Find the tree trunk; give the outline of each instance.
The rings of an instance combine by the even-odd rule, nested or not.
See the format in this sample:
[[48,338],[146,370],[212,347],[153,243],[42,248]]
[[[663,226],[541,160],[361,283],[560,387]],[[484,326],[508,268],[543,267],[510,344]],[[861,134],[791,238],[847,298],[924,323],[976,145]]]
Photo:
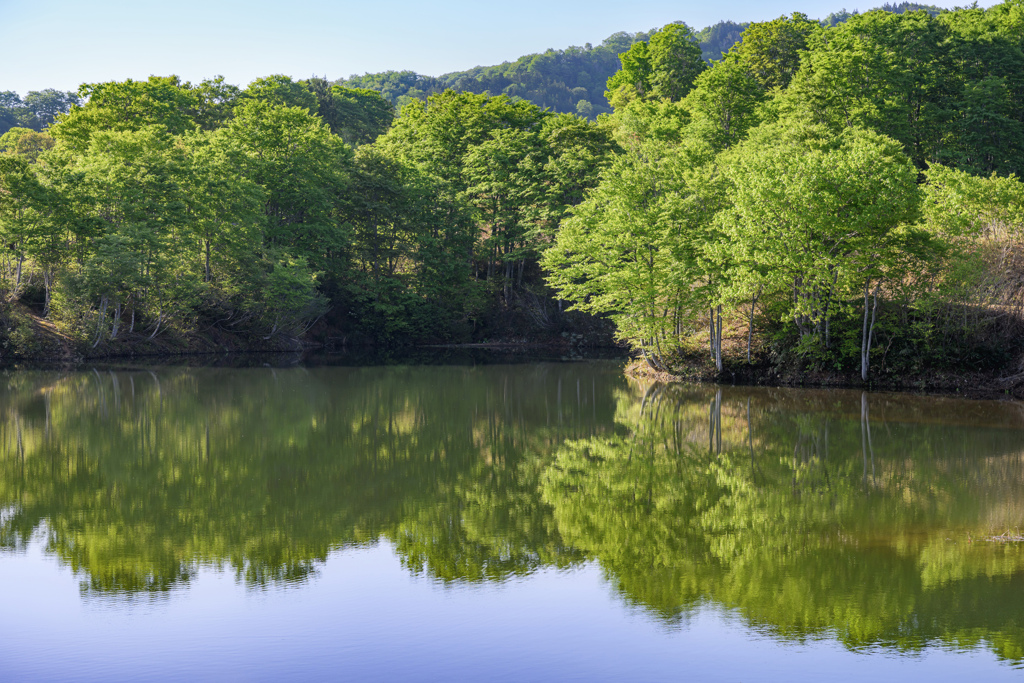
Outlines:
[[756,302],[764,288],[760,287],[757,293],[752,296],[751,310],[748,327],[747,354],[747,358],[748,366],[751,362],[751,350],[752,342],[753,324],[755,313]]
[[103,326],[105,321],[105,315],[108,304],[108,299],[106,295],[101,297],[101,299],[97,329],[97,336],[91,348],[96,348],[102,339]]
[[44,304],[43,317],[49,317],[51,299],[52,277],[52,270],[48,267],[43,270],[44,292]]
[[148,339],[153,339],[158,333],[162,324],[164,316],[161,310],[158,314],[158,316],[155,327]]
[[718,372],[722,372],[722,306],[718,304],[717,308],[710,308],[710,338],[711,356],[716,368]]
[[120,325],[121,313],[121,305],[119,302],[116,306],[112,323],[112,330],[110,338],[112,340],[117,337]]
[[17,264],[15,281],[14,292],[13,291],[14,296],[18,296],[20,293],[23,265],[24,259],[24,255],[19,254]]
[[877,313],[878,299],[878,295],[880,283],[876,283],[874,291],[874,300],[873,305],[870,309],[870,322],[869,319],[869,303],[870,280],[865,281],[864,296],[864,314],[862,332],[861,357],[861,373],[862,381],[867,381],[870,361],[870,350]]
[[718,305],[718,323],[717,338],[716,361],[716,367],[719,372],[721,372],[723,368],[722,355],[723,323],[722,316],[722,306]]

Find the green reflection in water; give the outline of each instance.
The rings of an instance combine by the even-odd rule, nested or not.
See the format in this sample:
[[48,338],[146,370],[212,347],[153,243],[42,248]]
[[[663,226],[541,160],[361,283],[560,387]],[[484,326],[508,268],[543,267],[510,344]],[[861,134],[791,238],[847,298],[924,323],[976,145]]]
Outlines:
[[201,565],[230,568],[250,587],[302,582],[336,549],[388,539],[407,568],[442,581],[494,581],[544,568],[597,561],[623,599],[672,624],[708,603],[734,610],[755,627],[785,639],[832,637],[853,648],[881,645],[914,652],[931,643],[967,648],[983,645],[1013,662],[1024,658],[1024,548],[986,540],[1024,525],[1024,416],[1019,405],[841,392],[631,386],[613,364],[543,364],[514,366],[276,369],[161,369],[150,372],[6,373],[0,393],[0,546],[17,549],[44,532],[46,548],[82,576],[86,593],[158,594],[188,582]]
[[599,562],[624,597],[667,619],[677,619],[707,601],[737,611],[753,624],[788,640],[831,635],[853,649],[878,644],[913,651],[932,641],[963,648],[986,642],[1002,657],[1019,661],[1024,653],[1024,551],[1019,544],[991,543],[983,539],[1024,522],[1024,422],[1018,405],[832,392],[735,389],[718,391],[655,387],[638,400],[633,394],[620,395],[616,419],[622,434],[567,441],[542,479],[542,498],[551,505],[563,540]]
[[165,370],[131,373],[78,373],[60,377],[8,373],[0,429],[0,506],[7,508],[0,531],[1,544],[17,548],[38,529],[46,528],[48,549],[88,578],[90,591],[162,591],[189,579],[200,564],[234,567],[240,579],[253,586],[303,579],[335,548],[389,538],[410,567],[444,579],[498,579],[546,565],[564,566],[581,558],[561,543],[549,509],[537,495],[542,456],[563,440],[592,434],[597,424],[612,425],[614,409],[608,384],[622,384],[613,365],[598,373],[567,364],[508,367],[245,370]]

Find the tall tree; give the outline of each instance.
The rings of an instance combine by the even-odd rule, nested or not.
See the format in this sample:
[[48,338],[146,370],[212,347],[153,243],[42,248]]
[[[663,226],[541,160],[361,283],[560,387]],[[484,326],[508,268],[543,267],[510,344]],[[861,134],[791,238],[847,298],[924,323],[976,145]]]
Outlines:
[[919,198],[915,170],[895,141],[868,130],[853,127],[833,136],[826,128],[785,121],[757,129],[731,156],[725,171],[732,183],[733,213],[729,221],[735,241],[746,247],[746,258],[756,264],[755,272],[770,273],[774,281],[768,286],[789,292],[791,303],[785,312],[798,329],[804,350],[831,345],[831,319],[858,291],[864,294],[865,331],[861,342],[862,372],[866,380],[875,316],[868,295],[879,296],[881,282],[891,275],[900,276],[895,265],[920,235],[908,226],[918,217]]
[[809,38],[821,29],[819,23],[810,21],[804,14],[794,13],[789,17],[784,16],[769,22],[753,23],[744,30],[741,42],[734,49],[751,74],[764,90],[782,89],[786,88],[800,67],[801,53],[807,48]]
[[693,87],[695,80],[706,68],[696,37],[691,29],[683,22],[666,25],[651,37],[649,43],[649,51],[651,70],[651,87],[653,96],[672,101],[682,100]]
[[197,124],[193,116],[199,101],[191,89],[183,85],[177,76],[161,77],[154,76],[145,81],[131,80],[81,85],[78,95],[88,101],[83,105],[75,106],[50,127],[49,134],[80,154],[88,148],[91,135],[96,132],[117,131],[138,131],[150,125],[161,125],[169,135],[178,135],[190,130]]
[[919,168],[942,158],[943,146],[949,124],[956,80],[947,47],[948,28],[925,12],[912,12],[898,15],[882,11],[873,11],[852,18],[836,28],[812,35],[803,65],[790,86],[785,102],[789,112],[804,108],[814,121],[828,125],[834,129],[852,126],[870,128],[899,141]]

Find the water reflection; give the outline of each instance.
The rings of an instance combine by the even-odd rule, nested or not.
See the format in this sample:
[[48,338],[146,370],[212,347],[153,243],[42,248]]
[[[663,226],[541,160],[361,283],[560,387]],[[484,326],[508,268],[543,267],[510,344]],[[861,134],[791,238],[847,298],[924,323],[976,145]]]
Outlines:
[[174,369],[124,373],[94,371],[60,376],[8,373],[0,428],[0,507],[6,508],[0,532],[1,546],[17,549],[40,528],[46,529],[47,549],[87,577],[92,591],[162,591],[188,581],[200,564],[230,566],[250,586],[303,580],[333,548],[390,538],[411,567],[445,579],[498,579],[548,564],[564,565],[580,558],[563,544],[536,492],[542,457],[565,439],[592,435],[599,425],[611,425],[614,407],[607,385],[621,383],[613,366],[600,373],[559,364],[509,367],[244,370]]
[[158,595],[189,582],[203,565],[228,568],[249,587],[304,583],[333,550],[388,540],[408,569],[445,581],[498,581],[546,567],[568,567],[595,560],[622,598],[671,625],[710,603],[737,612],[752,626],[782,639],[833,638],[854,649],[881,645],[912,652],[931,644],[970,648],[982,645],[1015,662],[1024,655],[1024,548],[987,539],[1024,525],[1024,417],[1020,405],[834,391],[630,385],[614,365],[537,364],[516,366],[269,369],[168,368],[126,372],[6,373],[0,396],[0,547],[16,551],[42,532],[47,550],[82,576],[86,595]]

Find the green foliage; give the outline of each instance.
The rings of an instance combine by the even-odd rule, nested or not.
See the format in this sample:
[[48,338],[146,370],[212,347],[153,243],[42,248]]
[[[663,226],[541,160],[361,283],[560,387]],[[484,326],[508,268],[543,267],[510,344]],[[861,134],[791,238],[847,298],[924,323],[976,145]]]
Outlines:
[[253,99],[275,106],[292,107],[305,109],[311,113],[316,113],[318,109],[317,97],[301,82],[295,82],[290,77],[281,74],[255,79],[239,96],[243,99]]
[[[1020,269],[1016,234],[992,206],[1012,206],[1024,160],[1024,16],[1014,0],[992,7],[940,13],[903,2],[822,27],[800,14],[750,25],[725,22],[696,33],[678,21],[648,33],[615,33],[598,47],[573,48],[436,78],[395,71],[340,81],[269,76],[240,89],[218,77],[193,85],[173,76],[83,85],[77,97],[55,91],[0,94],[0,118],[14,127],[0,138],[6,194],[0,197],[0,226],[8,246],[0,262],[5,297],[16,300],[27,288],[45,292],[44,312],[68,322],[96,344],[112,342],[127,328],[196,330],[202,323],[297,334],[328,308],[332,325],[392,342],[463,337],[466,326],[551,296],[550,283],[581,310],[616,316],[622,336],[662,365],[675,353],[692,353],[697,329],[709,322],[713,358],[720,367],[722,316],[742,318],[751,341],[756,321],[764,335],[823,365],[844,365],[855,336],[856,310],[862,310],[861,353],[866,359],[880,334],[887,348],[922,349],[922,357],[939,358],[938,347],[965,348],[982,333],[1009,340],[1024,295],[1011,285]],[[914,213],[923,196],[929,197],[922,222]],[[963,179],[993,176],[983,187]],[[605,85],[615,113],[599,96]],[[915,186],[935,171],[926,189]]]
[[338,138],[331,135],[326,125],[304,108],[273,105],[266,101],[253,99],[240,103],[231,122],[217,134],[226,154],[236,154],[242,175],[267,190],[265,210],[268,222],[266,238],[269,245],[283,249],[295,258],[307,258],[311,268],[331,278],[338,278],[346,263],[348,239],[346,226],[338,219],[338,212],[347,200],[348,176],[353,151]]
[[[528,100],[542,108],[561,113],[573,113],[592,119],[611,110],[612,105],[604,93],[615,91],[606,84],[620,69],[620,57],[638,43],[645,43],[660,31],[656,29],[649,32],[617,32],[596,46],[586,45],[524,56],[514,61],[492,66],[482,66],[438,76],[427,76],[411,71],[389,71],[339,79],[336,83],[348,87],[373,89],[398,109],[415,100],[423,101],[448,89],[477,94],[504,95]],[[741,36],[751,24],[722,21],[693,33],[703,60],[708,63],[720,59],[733,48],[740,46]],[[933,16],[941,12],[940,8],[903,2],[898,5],[885,5],[881,9],[887,12],[900,13],[924,8]],[[834,26],[858,15],[844,10],[820,22],[827,26]],[[786,53],[792,63],[794,43],[782,42],[787,46],[776,56]],[[797,13],[788,21],[792,23],[805,18]],[[666,96],[675,97],[678,93],[672,92]],[[683,24],[675,23],[664,28]]]
[[623,68],[608,80],[606,96],[613,107],[618,109],[636,99],[663,99],[678,102],[693,88],[694,81],[705,68],[696,37],[690,28],[682,23],[667,25],[653,34],[648,42],[638,42],[619,57]]
[[21,127],[40,132],[54,122],[58,116],[65,113],[80,102],[78,95],[53,89],[46,89],[42,91],[29,91],[24,100],[14,91],[0,91],[0,136],[15,127]]
[[197,98],[194,115],[195,120],[206,130],[214,130],[225,124],[231,116],[233,108],[237,103],[242,91],[239,87],[224,82],[224,76],[218,76],[202,81],[199,85],[194,87],[193,91]]
[[[332,132],[341,136],[349,145],[354,147],[372,142],[385,133],[390,127],[395,117],[393,106],[378,93],[372,90],[332,85],[327,97],[321,100],[320,115],[331,128]],[[325,101],[329,103],[325,108]]]
[[859,126],[873,129],[900,142],[908,154],[921,169],[940,159],[951,116],[955,82],[954,67],[945,48],[949,33],[940,21],[923,12],[898,15],[880,11],[873,11],[853,18],[838,27],[811,36],[806,61],[788,91],[787,104],[792,111],[806,110],[814,120],[836,129],[846,126]]
[[697,141],[671,150],[661,143],[640,144],[617,157],[602,175],[599,184],[563,225],[553,245],[544,254],[542,262],[549,273],[549,282],[578,310],[610,316],[620,337],[641,351],[657,365],[679,345],[679,328],[690,323],[695,311],[702,309],[709,296],[705,254],[716,240],[711,221],[721,199],[709,148]]
[[49,128],[50,135],[80,154],[89,147],[90,137],[94,132],[118,132],[137,131],[152,125],[162,125],[170,135],[178,135],[192,129],[196,124],[193,114],[199,104],[198,97],[175,76],[163,77],[152,76],[146,81],[132,81],[83,84],[79,89],[79,96],[88,101],[83,105],[76,105]]
[[412,166],[392,158],[374,145],[366,145],[357,152],[352,179],[352,199],[346,211],[346,218],[352,227],[353,269],[348,287],[364,329],[379,339],[391,341],[426,337],[443,338],[465,312],[473,234],[468,212],[437,202],[435,182]]
[[691,123],[688,135],[702,138],[719,150],[734,146],[745,138],[749,130],[756,127],[764,117],[761,105],[766,97],[745,63],[731,53],[720,62],[697,78],[694,88],[683,103],[690,115]]
[[15,127],[0,136],[0,153],[14,154],[25,158],[31,162],[35,162],[41,153],[53,147],[55,143],[54,139],[46,133],[40,133],[27,128]]
[[652,96],[652,85],[651,81],[653,73],[651,62],[649,46],[646,42],[637,42],[628,51],[620,55],[621,67],[608,81],[605,95],[612,107],[618,109],[637,99],[641,100]]
[[470,210],[474,224],[474,268],[478,277],[508,305],[523,288],[526,264],[535,262],[538,247],[550,238],[568,207],[581,201],[613,147],[607,133],[595,125],[563,115],[552,115],[525,101],[448,91],[430,98],[426,104],[410,102],[387,135],[377,143],[385,153],[412,166],[434,182],[439,201]]
[[[1014,2],[988,9],[973,8],[941,13],[903,5],[851,16],[827,29],[799,14],[747,27],[742,43],[694,79],[692,90],[676,105],[655,94],[654,50],[661,32],[622,55],[622,68],[608,83],[616,114],[601,121],[627,151],[615,178],[608,174],[564,227],[545,259],[551,283],[580,309],[612,316],[620,333],[663,370],[671,353],[691,354],[694,330],[709,317],[712,355],[720,372],[721,306],[746,323],[748,356],[756,319],[782,358],[794,355],[821,366],[848,369],[858,347],[865,382],[872,348],[883,343],[882,364],[892,349],[904,367],[945,366],[1000,367],[1021,350],[1014,338],[1024,322],[1024,291],[1017,286],[1024,271],[1015,225],[1020,183],[1014,175],[1024,160],[1021,17]],[[724,176],[719,199],[698,201],[707,211],[698,252],[686,237],[672,232],[668,197],[688,201],[689,191],[675,184],[681,176],[662,161],[698,142],[707,149],[707,177]],[[934,176],[928,190],[920,186],[926,168]],[[674,302],[681,291],[700,305]],[[647,248],[647,260],[623,256]],[[998,175],[987,181],[967,174]]]
[[481,67],[434,77],[423,76],[410,71],[367,74],[337,81],[339,85],[351,88],[367,88],[379,92],[386,100],[399,109],[411,101],[422,100],[450,89],[476,94],[505,95],[515,99],[525,99],[542,108],[562,113],[578,113],[589,118],[611,111],[603,93],[607,79],[619,69],[619,55],[636,42],[646,40],[646,34],[617,33],[596,46],[572,47],[562,50],[549,50],[541,54],[526,55],[515,61],[489,67]]
[[919,201],[915,170],[893,141],[868,131],[851,127],[835,138],[821,127],[791,127],[787,122],[757,129],[731,157],[725,170],[732,184],[732,209],[725,221],[730,227],[733,243],[741,246],[753,272],[761,273],[769,290],[789,291],[794,299],[788,317],[794,319],[804,338],[814,333],[827,348],[827,331],[829,314],[858,291],[865,281],[887,276],[900,277],[901,256],[907,255],[916,236],[906,227],[916,219]]
[[787,87],[800,66],[801,52],[807,49],[809,38],[818,32],[819,26],[800,13],[795,13],[790,17],[783,17],[769,22],[753,23],[744,30],[742,42],[734,49],[753,78],[767,91]]
[[694,33],[701,48],[703,60],[710,62],[720,59],[736,45],[740,42],[742,35],[749,25],[748,23],[738,23],[730,21],[722,21],[714,25],[705,28]]
[[694,81],[704,70],[706,65],[702,58],[695,34],[686,24],[682,23],[668,24],[650,37],[649,44],[652,94],[656,97],[676,101],[682,99],[693,87]]

